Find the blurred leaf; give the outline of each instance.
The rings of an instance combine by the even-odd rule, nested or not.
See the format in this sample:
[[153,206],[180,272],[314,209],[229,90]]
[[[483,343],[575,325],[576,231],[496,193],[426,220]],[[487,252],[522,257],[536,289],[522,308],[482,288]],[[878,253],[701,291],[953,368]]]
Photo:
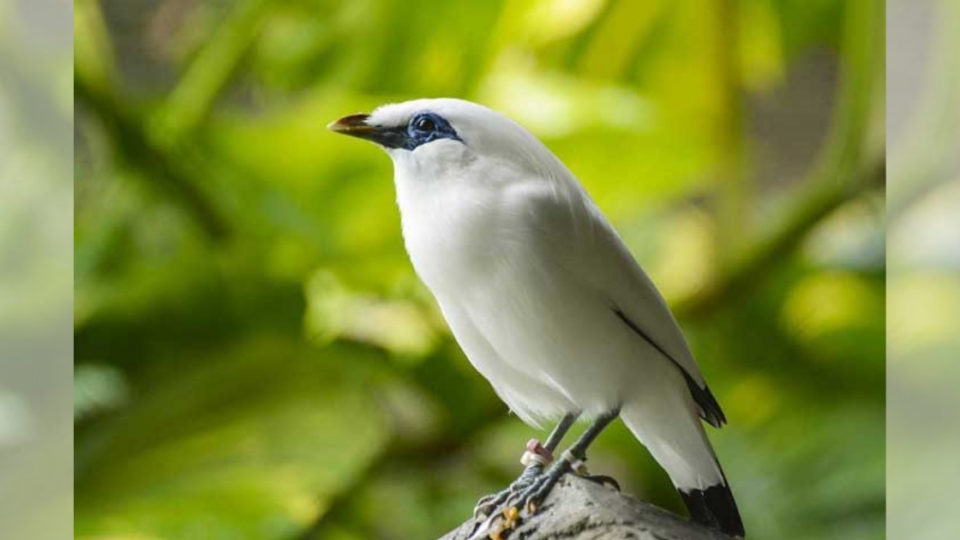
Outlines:
[[882,300],[868,282],[848,273],[832,272],[811,276],[798,283],[785,302],[783,316],[789,330],[802,339],[810,339],[833,332],[850,328],[870,319],[870,314],[884,309]]
[[782,81],[784,73],[784,64],[780,23],[771,0],[746,0],[741,2],[739,28],[741,33],[739,42],[741,62],[740,77],[747,89],[755,91],[769,90],[772,86]]
[[309,338],[323,345],[337,338],[345,338],[374,345],[402,356],[421,357],[430,352],[436,344],[437,331],[416,304],[407,301],[380,299],[363,296],[349,291],[328,271],[318,270],[309,279],[306,286],[307,308],[304,318],[305,329]]
[[370,378],[342,358],[366,354],[357,349],[334,347],[315,352],[291,342],[265,336],[237,344],[233,349],[195,353],[192,361],[178,363],[178,369],[152,377],[139,399],[117,416],[103,420],[77,448],[78,537],[143,533],[154,536],[184,538],[277,537],[291,534],[324,512],[327,498],[367,464],[385,443],[387,434],[370,394],[365,395],[347,382],[355,378]]
[[128,398],[129,391],[123,376],[122,372],[111,366],[87,364],[79,366],[74,370],[74,415],[77,420],[81,420],[92,414],[122,406]]

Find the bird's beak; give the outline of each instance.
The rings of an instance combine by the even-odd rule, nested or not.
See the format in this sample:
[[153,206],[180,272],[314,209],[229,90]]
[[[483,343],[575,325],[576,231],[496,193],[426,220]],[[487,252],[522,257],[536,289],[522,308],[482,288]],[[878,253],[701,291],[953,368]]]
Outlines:
[[370,116],[367,114],[353,114],[341,118],[329,124],[328,129],[336,133],[362,138],[368,138],[378,130],[365,122]]
[[405,134],[401,128],[391,128],[368,124],[369,114],[354,114],[343,117],[328,125],[328,129],[336,133],[342,134],[372,141],[386,148],[396,148],[404,146]]

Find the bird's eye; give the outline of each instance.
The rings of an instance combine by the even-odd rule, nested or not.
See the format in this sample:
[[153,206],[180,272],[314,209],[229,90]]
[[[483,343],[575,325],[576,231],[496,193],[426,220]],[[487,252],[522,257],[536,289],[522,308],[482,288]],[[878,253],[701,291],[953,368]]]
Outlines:
[[434,130],[436,126],[434,121],[427,116],[423,116],[415,120],[414,124],[414,128],[418,131],[426,132],[430,132]]

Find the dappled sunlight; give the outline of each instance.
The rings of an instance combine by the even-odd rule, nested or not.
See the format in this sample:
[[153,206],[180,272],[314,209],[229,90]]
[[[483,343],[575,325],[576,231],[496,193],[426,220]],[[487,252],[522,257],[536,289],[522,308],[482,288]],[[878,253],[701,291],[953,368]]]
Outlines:
[[799,282],[787,296],[783,310],[783,319],[790,332],[802,340],[811,340],[821,336],[858,326],[863,322],[883,311],[883,303],[870,283],[863,280],[854,274],[838,272],[826,272],[813,275]]
[[398,355],[408,357],[422,357],[433,350],[437,343],[440,329],[435,327],[422,306],[408,300],[393,300],[368,296],[348,290],[330,271],[317,270],[308,280],[305,289],[307,304],[304,320],[305,332],[310,340],[322,346],[339,339],[348,339],[377,346]]

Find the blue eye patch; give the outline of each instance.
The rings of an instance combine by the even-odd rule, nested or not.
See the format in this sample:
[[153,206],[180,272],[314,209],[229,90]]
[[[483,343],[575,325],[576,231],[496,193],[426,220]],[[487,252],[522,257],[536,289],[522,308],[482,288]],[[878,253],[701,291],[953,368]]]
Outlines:
[[461,140],[457,133],[449,123],[443,117],[431,112],[423,112],[412,116],[406,127],[406,139],[403,148],[412,150],[421,145],[440,139],[446,139]]
[[392,127],[367,124],[368,115],[353,115],[339,120],[335,131],[360,138],[372,141],[385,147],[393,149],[400,148],[411,151],[423,144],[442,139],[449,139],[463,142],[456,131],[445,118],[431,112],[422,112],[412,116],[406,124]]

